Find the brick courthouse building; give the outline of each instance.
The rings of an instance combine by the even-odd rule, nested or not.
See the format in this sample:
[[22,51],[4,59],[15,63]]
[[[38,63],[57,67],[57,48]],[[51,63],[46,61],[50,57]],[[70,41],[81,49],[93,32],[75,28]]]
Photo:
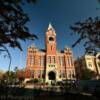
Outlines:
[[63,51],[59,52],[57,51],[56,46],[57,42],[56,44],[56,33],[54,29],[50,23],[48,27],[48,28],[45,35],[46,35],[45,38],[45,50],[40,50],[34,45],[30,45],[32,46],[28,47],[27,55],[26,68],[26,79],[35,78],[40,79],[44,79],[45,82],[51,82],[52,80],[55,81],[61,81],[67,79],[75,79],[75,69],[74,64],[72,51],[71,49],[66,47]]

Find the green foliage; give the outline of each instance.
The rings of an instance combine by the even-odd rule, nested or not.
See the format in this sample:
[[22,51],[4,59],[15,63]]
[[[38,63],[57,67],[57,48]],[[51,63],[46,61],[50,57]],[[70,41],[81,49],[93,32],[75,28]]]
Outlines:
[[[86,53],[90,53],[94,54],[98,52],[100,52],[100,18],[99,17],[95,17],[95,18],[90,17],[88,18],[82,22],[80,21],[76,22],[75,24],[70,27],[71,30],[76,33],[79,34],[80,38],[79,36],[79,40],[78,38],[77,41],[71,46],[74,47],[78,44],[83,40],[84,40],[84,45],[86,52]],[[97,1],[100,5],[100,0],[98,0]]]
[[39,80],[35,78],[33,81],[35,85],[36,84],[40,81]]
[[99,51],[100,51],[100,18],[98,17],[93,18],[89,17],[89,18],[82,22],[81,21],[77,22],[72,26],[70,27],[72,31],[78,34],[79,34],[80,38],[79,36],[79,39],[71,46],[74,47],[83,40],[85,41],[84,46],[86,50],[87,53],[95,53]]
[[17,74],[18,70],[19,70],[17,66],[14,68],[15,73],[16,72]]
[[1,80],[3,80],[4,83],[9,84],[19,84],[23,82],[25,78],[24,76],[18,77],[16,72],[10,71],[8,71],[4,73]]
[[43,78],[39,78],[38,81],[39,83],[43,83],[44,81],[44,79]]
[[10,59],[9,63],[9,67],[8,69],[10,72],[11,60],[12,62],[11,56],[7,47],[10,46],[8,47],[16,48],[20,49],[22,51],[21,43],[20,43],[21,41],[32,40],[37,39],[37,36],[29,32],[29,30],[27,26],[28,25],[26,25],[29,20],[29,18],[27,14],[24,10],[23,7],[25,5],[28,3],[28,4],[32,3],[36,3],[37,0],[0,0],[0,53],[2,52],[6,52],[8,56],[9,60]]
[[11,79],[15,78],[16,76],[14,72],[12,71],[8,72],[8,71],[4,73],[4,79],[7,79],[9,77]]
[[[11,47],[15,48],[16,47],[20,49],[21,51],[22,49],[20,43],[19,39],[20,40],[21,40],[25,41],[26,39],[33,40],[35,38],[37,38],[37,36],[33,34],[30,34],[27,26],[26,25],[27,21],[29,21],[29,17],[28,16],[24,11],[22,8],[22,6],[26,4],[27,3],[35,2],[37,0],[1,0],[0,3],[0,47],[4,47],[6,44],[10,46]],[[1,50],[3,50],[2,48]]]
[[36,78],[34,79],[30,79],[32,80],[27,81],[27,83],[34,84],[36,84],[40,81]]
[[95,79],[96,77],[96,73],[95,72],[88,69],[84,69],[81,73],[80,79],[82,80],[86,80]]
[[8,71],[3,74],[3,78],[2,79],[4,83],[8,84],[12,84],[16,82],[16,73],[12,71]]

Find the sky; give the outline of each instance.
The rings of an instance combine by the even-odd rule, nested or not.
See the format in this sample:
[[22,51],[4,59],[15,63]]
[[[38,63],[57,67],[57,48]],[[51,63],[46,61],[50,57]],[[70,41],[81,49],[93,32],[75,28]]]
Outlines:
[[[73,25],[74,25],[74,23],[79,21],[83,21],[90,16],[95,17],[100,15],[100,9],[98,10],[96,10],[96,8],[100,8],[100,4],[98,4],[97,0],[38,0],[38,2],[36,4],[32,5],[27,5],[23,7],[24,9],[28,14],[30,18],[30,20],[27,24],[28,27],[30,31],[30,33],[35,34],[37,35],[39,39],[38,40],[22,42],[21,43],[22,49],[23,47],[23,52],[19,52],[21,51],[17,49],[8,48],[10,52],[12,57],[11,70],[15,70],[14,69],[17,65],[19,69],[25,68],[26,66],[26,61],[27,49],[31,44],[35,44],[39,49],[45,49],[45,33],[47,30],[49,22],[50,23],[51,23],[56,32],[57,37],[57,49],[60,50],[64,49],[65,46],[71,47],[72,44],[76,41],[79,36],[77,34],[71,35],[71,33],[74,33],[70,30],[70,26]],[[2,53],[0,55],[0,70],[4,70],[4,71],[8,70],[9,62],[9,61],[8,57],[4,57],[4,55],[6,54]],[[84,54],[84,50],[83,43],[81,43],[74,48],[72,48],[74,58],[76,58],[83,55]]]

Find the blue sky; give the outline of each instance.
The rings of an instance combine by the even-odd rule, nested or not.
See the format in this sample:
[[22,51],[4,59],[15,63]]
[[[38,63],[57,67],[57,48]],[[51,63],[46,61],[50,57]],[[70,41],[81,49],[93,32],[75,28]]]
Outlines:
[[[29,28],[31,33],[32,33],[36,34],[39,38],[38,40],[22,42],[21,43],[23,50],[23,52],[19,53],[21,52],[17,49],[8,48],[11,54],[12,58],[11,70],[13,70],[16,65],[17,67],[18,65],[19,69],[27,67],[26,66],[26,61],[27,47],[31,45],[33,43],[39,48],[45,48],[45,33],[48,27],[49,22],[53,23],[52,24],[52,25],[56,31],[57,37],[57,49],[62,50],[60,49],[64,49],[65,45],[66,46],[72,47],[71,46],[75,41],[78,37],[78,35],[74,35],[72,36],[69,34],[73,32],[68,28],[76,22],[79,21],[83,20],[82,21],[91,16],[94,17],[100,14],[100,10],[96,10],[96,8],[100,7],[100,6],[96,0],[38,0],[38,2],[34,5],[30,5],[24,6],[25,11],[27,12],[30,18],[30,22],[27,23],[27,25]],[[73,50],[74,59],[75,58],[84,54],[84,48],[82,45],[82,43],[81,43],[75,47],[71,50]],[[0,57],[0,69],[4,70],[8,70],[9,59],[7,57],[5,58],[2,56],[5,54],[1,54]]]

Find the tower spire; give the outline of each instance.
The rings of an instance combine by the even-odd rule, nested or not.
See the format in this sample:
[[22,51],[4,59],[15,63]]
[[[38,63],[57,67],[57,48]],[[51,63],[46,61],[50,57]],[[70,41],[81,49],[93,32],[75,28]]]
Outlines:
[[51,23],[49,23],[48,30],[52,29],[53,30],[55,29],[53,28]]

